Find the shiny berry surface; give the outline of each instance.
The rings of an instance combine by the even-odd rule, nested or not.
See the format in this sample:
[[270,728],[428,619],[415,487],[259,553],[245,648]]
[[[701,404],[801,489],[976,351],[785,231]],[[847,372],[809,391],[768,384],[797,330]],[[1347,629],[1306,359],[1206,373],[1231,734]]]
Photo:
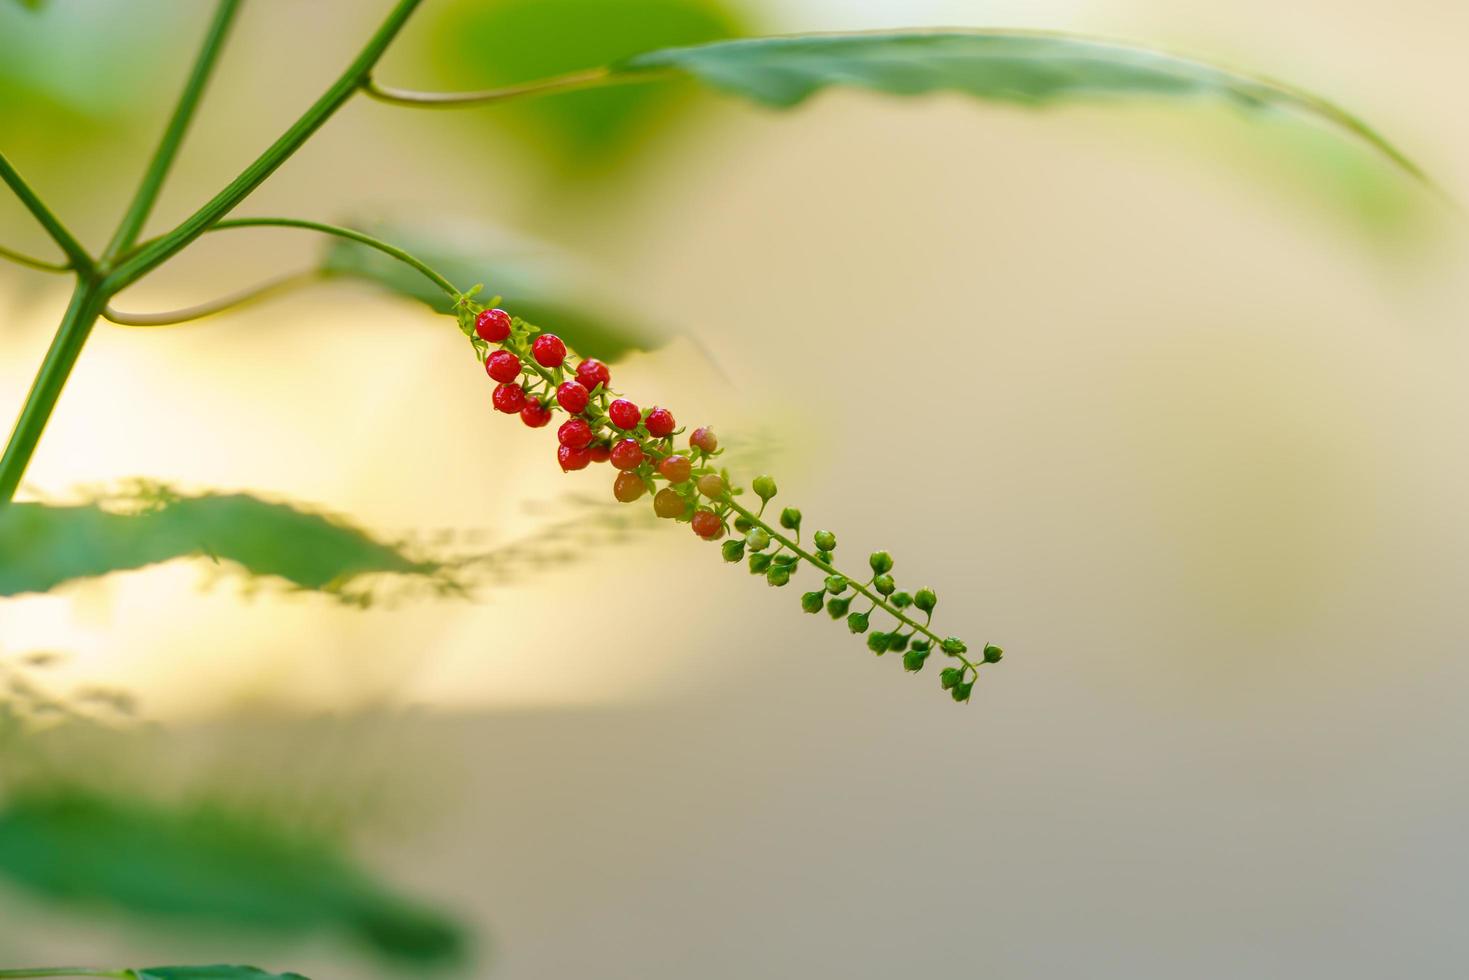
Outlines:
[[712,428],[706,427],[695,428],[689,439],[690,446],[708,453],[714,452],[718,446],[718,441]]
[[576,380],[590,391],[594,390],[599,383],[604,389],[610,384],[610,371],[604,363],[595,359],[588,359],[581,362],[576,369]]
[[688,480],[691,474],[691,461],[683,455],[673,455],[665,458],[658,464],[658,472],[672,483],[682,483]]
[[610,444],[606,442],[599,442],[587,448],[592,462],[606,462],[610,459],[611,448]]
[[501,309],[487,309],[478,314],[476,318],[475,327],[476,332],[480,338],[493,343],[499,343],[505,340],[511,334],[512,318],[508,313]]
[[520,415],[522,420],[526,426],[533,428],[543,427],[550,422],[552,413],[549,407],[536,400],[532,400],[521,410]]
[[635,429],[641,420],[641,412],[637,405],[625,399],[616,399],[608,406],[608,415],[614,425],[623,430]]
[[663,488],[654,497],[654,506],[655,514],[661,518],[676,518],[682,516],[686,509],[686,504],[683,498],[676,492],[669,488]]
[[587,450],[574,448],[563,445],[558,448],[557,457],[562,470],[567,472],[584,469],[591,461]]
[[710,499],[721,497],[726,491],[725,483],[722,478],[714,474],[707,474],[698,480],[697,485],[699,492]]
[[613,466],[620,470],[634,470],[643,463],[645,456],[643,449],[635,439],[628,438],[620,440],[611,447],[610,460]]
[[492,397],[493,404],[496,410],[508,414],[517,414],[525,407],[526,401],[525,392],[519,384],[507,383],[502,383],[495,388]]
[[558,429],[558,441],[562,446],[574,449],[586,449],[592,441],[593,435],[590,426],[584,419],[571,419],[561,425]]
[[575,415],[579,414],[585,410],[589,401],[590,395],[589,391],[579,381],[568,381],[561,384],[556,390],[556,399],[561,408],[570,414]]
[[551,368],[559,366],[564,362],[567,351],[566,345],[560,338],[553,334],[542,334],[535,339],[532,346],[532,355],[538,364],[544,367]]
[[671,435],[677,426],[673,414],[666,408],[656,407],[648,414],[645,424],[650,435],[656,438],[662,438]]
[[722,522],[716,514],[709,510],[699,509],[693,516],[691,523],[693,530],[698,536],[707,540],[717,539],[723,535],[724,529]]
[[517,380],[521,372],[521,363],[519,358],[513,353],[503,350],[497,350],[488,355],[485,364],[488,375],[497,382],[508,383]]
[[635,472],[625,471],[619,473],[614,482],[613,490],[615,498],[620,502],[629,503],[636,501],[646,492],[646,487],[642,479]]

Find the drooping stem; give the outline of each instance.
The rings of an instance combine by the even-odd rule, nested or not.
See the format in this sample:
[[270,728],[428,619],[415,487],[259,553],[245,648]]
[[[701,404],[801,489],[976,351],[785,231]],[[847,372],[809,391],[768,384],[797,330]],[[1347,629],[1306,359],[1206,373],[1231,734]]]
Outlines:
[[94,278],[81,278],[29,392],[0,461],[0,507],[12,500],[67,379],[96,320],[107,300]]
[[20,265],[40,271],[59,273],[71,272],[71,265],[67,263],[52,262],[40,259],[0,245],[0,257]]
[[175,228],[124,255],[103,283],[109,293],[116,293],[180,251],[232,211],[308,140],[360,87],[421,0],[399,0],[354,60],[320,98],[249,166],[223,189]]
[[90,272],[94,266],[93,260],[86,250],[39,197],[4,154],[0,151],[0,179],[6,183],[68,258],[70,267],[80,272]]
[[423,108],[456,108],[496,103],[518,98],[531,97],[566,92],[597,86],[655,81],[655,72],[617,76],[605,66],[509,86],[469,92],[438,92],[409,90],[381,85],[369,76],[362,84],[364,94],[378,101],[399,106]]
[[239,8],[240,0],[219,0],[214,16],[177,104],[145,173],[127,210],[103,254],[104,262],[115,258],[134,244],[152,209],[189,127]]
[[280,276],[255,286],[211,301],[172,311],[144,314],[127,313],[106,305],[102,312],[103,318],[112,323],[123,326],[146,327],[168,326],[205,318],[225,311],[242,307],[320,280],[326,275],[322,270],[313,268]]
[[0,970],[0,980],[22,980],[22,978],[91,977],[123,978],[130,980],[136,975],[132,970],[113,970],[77,967],[60,967],[58,968],[33,968],[14,970]]

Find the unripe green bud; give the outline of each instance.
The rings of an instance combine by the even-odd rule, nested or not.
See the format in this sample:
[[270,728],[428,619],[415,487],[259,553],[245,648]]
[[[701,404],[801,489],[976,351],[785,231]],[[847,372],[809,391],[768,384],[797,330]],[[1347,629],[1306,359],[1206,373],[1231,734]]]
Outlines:
[[847,618],[847,624],[851,633],[865,633],[869,626],[869,614],[864,612],[851,613]]
[[780,587],[784,586],[790,582],[792,573],[790,566],[782,564],[773,564],[768,571],[766,575],[768,584],[775,587]]
[[904,655],[903,659],[904,669],[911,672],[917,672],[921,670],[929,654],[929,650],[925,649],[919,649],[915,647],[907,651]]
[[844,598],[833,598],[828,601],[826,607],[829,614],[833,620],[841,618],[846,615],[851,602],[851,597]]
[[953,656],[961,655],[967,651],[967,646],[961,639],[954,637],[948,637],[941,641],[941,647],[946,654]]
[[910,636],[894,632],[889,634],[888,650],[895,652],[900,652],[907,648]]
[[800,556],[789,553],[781,553],[774,556],[774,564],[795,567],[800,560]]
[[833,561],[833,556],[830,551],[818,550],[816,556],[818,560],[829,565]]
[[987,644],[984,649],[983,654],[984,661],[987,663],[996,663],[1000,661],[1003,655],[1003,648],[992,644]]
[[799,530],[801,522],[802,515],[800,510],[792,507],[787,507],[782,510],[780,517],[780,523],[782,527],[792,530]]
[[839,595],[847,589],[849,583],[845,577],[840,575],[831,575],[826,578],[825,583],[825,590],[834,595]]
[[760,553],[751,553],[749,556],[749,566],[751,574],[764,574],[770,568],[772,561],[771,555]]
[[962,681],[962,672],[960,668],[949,667],[942,670],[940,675],[941,683],[941,687],[945,690],[950,690]]
[[960,703],[966,703],[970,698],[970,694],[973,686],[973,682],[963,682],[955,685],[951,690],[951,695],[954,701]]
[[889,649],[890,634],[880,631],[874,631],[867,636],[867,648],[880,657]]
[[773,478],[767,475],[763,475],[756,478],[752,483],[752,488],[762,501],[767,501],[775,496],[777,492],[776,484]]
[[817,548],[823,551],[828,552],[833,551],[836,546],[836,536],[831,531],[817,531],[813,537],[814,542]]
[[874,580],[874,587],[882,595],[890,595],[895,589],[895,583],[891,575],[882,574],[877,576]]
[[742,515],[735,516],[734,525],[735,529],[742,533],[748,532],[755,527],[754,523],[748,518]]
[[935,593],[932,589],[926,588],[922,588],[915,593],[914,597],[914,604],[922,611],[926,613],[932,612],[936,605],[937,598]]
[[721,550],[724,560],[731,562],[739,562],[744,556],[745,545],[743,541],[736,539],[725,540],[721,546]]
[[890,572],[893,567],[893,560],[890,554],[884,551],[876,551],[871,554],[869,558],[870,566],[875,573],[879,575]]
[[771,539],[768,533],[764,528],[756,527],[749,531],[745,540],[751,550],[757,552],[765,550],[771,543]]
[[825,594],[821,591],[804,592],[801,598],[801,602],[802,608],[805,612],[813,614],[818,613],[822,610]]
[[890,603],[895,607],[899,609],[904,609],[913,604],[913,599],[911,595],[905,591],[900,591],[893,594],[890,598]]

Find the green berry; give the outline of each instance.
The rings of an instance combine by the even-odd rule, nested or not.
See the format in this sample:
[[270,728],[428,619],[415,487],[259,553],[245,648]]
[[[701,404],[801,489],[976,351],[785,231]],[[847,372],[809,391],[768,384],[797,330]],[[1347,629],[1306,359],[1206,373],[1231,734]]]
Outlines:
[[827,552],[833,551],[836,546],[836,536],[831,531],[817,531],[813,538],[815,544],[818,549]]
[[783,528],[794,530],[799,530],[802,517],[801,511],[792,507],[785,507],[780,514],[780,523]]
[[932,641],[925,638],[923,639],[914,639],[912,642],[912,649],[916,651],[923,651],[925,654],[932,649]]
[[844,598],[833,598],[827,601],[826,607],[829,614],[833,620],[842,618],[847,615],[848,609],[852,601],[850,597]]
[[856,613],[851,613],[847,618],[847,624],[851,633],[862,633],[866,632],[869,626],[869,614],[865,612],[860,612]]
[[790,553],[781,553],[775,555],[773,561],[778,565],[794,567],[800,560],[800,556]]
[[746,536],[746,542],[751,550],[757,552],[765,550],[771,543],[771,539],[768,533],[764,528],[756,527],[750,530]]
[[899,609],[904,609],[913,604],[913,597],[908,593],[904,591],[895,592],[888,601],[895,607]]
[[895,589],[895,583],[891,575],[881,574],[876,576],[873,583],[876,590],[883,595],[890,595]]
[[888,650],[895,652],[900,652],[907,648],[910,636],[894,632],[889,634]]
[[1003,655],[1003,648],[992,644],[986,644],[983,651],[983,658],[986,663],[996,663],[1000,661]]
[[920,650],[915,647],[907,651],[904,655],[903,659],[904,669],[911,672],[917,672],[921,670],[929,654],[927,649]]
[[778,564],[773,564],[769,569],[766,576],[768,584],[775,587],[780,587],[784,586],[790,582],[792,571],[790,565]]
[[767,502],[777,494],[777,487],[773,478],[767,475],[763,475],[756,478],[752,483],[752,489],[762,500]]
[[731,539],[725,541],[721,546],[721,552],[724,559],[729,562],[739,562],[744,556],[744,551],[745,545],[743,541],[736,539]]
[[749,556],[749,566],[751,574],[765,574],[772,564],[772,556],[761,553],[751,553]]
[[833,561],[833,556],[830,551],[818,550],[816,554],[817,559],[822,562],[829,565]]
[[846,578],[840,575],[831,575],[826,578],[825,583],[825,590],[834,595],[839,595],[847,589],[849,583]]
[[802,609],[806,612],[813,614],[818,613],[823,609],[824,592],[820,591],[804,592],[801,598]]
[[961,640],[955,637],[949,637],[942,640],[941,645],[942,650],[947,654],[953,656],[961,655],[967,651],[967,645]]
[[962,682],[962,670],[959,668],[950,667],[942,670],[940,675],[941,687],[945,690],[950,690]]
[[954,685],[951,691],[951,695],[954,701],[960,703],[966,703],[970,698],[970,694],[973,686],[973,682],[965,682]]
[[876,551],[871,554],[869,558],[869,564],[875,574],[881,575],[890,572],[893,567],[893,560],[890,554],[884,551]]
[[748,532],[755,527],[754,523],[748,518],[742,515],[738,515],[734,521],[734,526],[736,530],[742,533]]
[[922,611],[926,613],[932,612],[936,605],[936,594],[932,589],[926,588],[921,588],[914,596],[914,604]]
[[867,647],[874,653],[880,656],[886,652],[890,647],[889,645],[892,638],[891,634],[879,631],[875,631],[867,636]]

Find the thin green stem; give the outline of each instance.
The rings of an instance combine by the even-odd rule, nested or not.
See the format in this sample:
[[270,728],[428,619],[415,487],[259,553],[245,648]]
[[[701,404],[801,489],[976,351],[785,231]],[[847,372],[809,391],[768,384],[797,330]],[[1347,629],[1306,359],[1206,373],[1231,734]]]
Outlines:
[[421,0],[398,0],[384,21],[352,62],[320,98],[249,166],[223,189],[174,229],[121,257],[116,267],[103,282],[108,294],[117,292],[180,251],[232,211],[308,140],[360,87]]
[[61,977],[94,977],[133,978],[136,974],[131,970],[111,970],[77,967],[62,967],[58,968],[34,968],[14,970],[0,970],[0,980],[19,980],[23,978]]
[[266,282],[212,301],[176,310],[158,313],[136,314],[117,310],[109,305],[102,310],[103,318],[114,324],[133,327],[153,327],[173,325],[201,319],[229,310],[236,309],[318,281],[327,275],[322,269],[313,268],[279,276]]
[[[728,502],[731,509],[767,532],[771,538],[828,575],[838,575],[845,579],[853,590],[873,602],[875,608],[879,608],[932,641],[936,648],[942,649],[942,639],[927,626],[919,623],[886,601],[884,597],[856,579],[841,572],[830,564],[820,559],[783,534],[781,530],[764,521],[758,514],[747,509],[731,497]],[[962,663],[977,674],[978,666],[961,655],[948,654]]]
[[177,104],[145,173],[124,216],[103,253],[103,262],[108,261],[123,253],[134,244],[153,207],[183,141],[226,40],[241,0],[219,0],[215,13]]
[[375,100],[392,105],[420,108],[456,108],[497,103],[518,98],[534,97],[614,84],[638,83],[655,80],[655,73],[616,75],[609,68],[599,67],[514,85],[469,92],[435,92],[410,90],[380,85],[369,76],[362,84],[363,93]]
[[450,281],[423,262],[402,249],[355,229],[304,219],[277,217],[257,217],[224,220],[216,223],[205,231],[213,231],[252,227],[284,227],[310,230],[354,241],[379,251],[410,266],[428,278],[451,298],[457,300],[462,294]]
[[78,283],[66,312],[36,376],[0,461],[0,507],[12,500],[66,381],[95,322],[107,300],[94,278],[81,278]]
[[4,154],[0,151],[0,177],[12,190],[69,259],[71,267],[82,272],[90,272],[94,266],[93,260],[86,250],[39,197]]
[[71,271],[71,265],[67,263],[57,263],[36,258],[4,246],[0,246],[0,258],[6,259],[17,264],[37,270],[48,272],[63,273]]

